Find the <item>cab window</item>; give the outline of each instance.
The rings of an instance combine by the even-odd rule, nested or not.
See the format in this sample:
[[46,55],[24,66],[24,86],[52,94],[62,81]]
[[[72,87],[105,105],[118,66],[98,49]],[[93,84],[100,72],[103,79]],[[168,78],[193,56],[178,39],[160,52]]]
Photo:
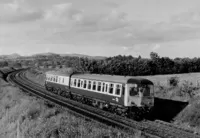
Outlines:
[[129,92],[130,96],[134,96],[138,95],[138,90],[137,85],[131,85],[129,88]]
[[139,93],[142,97],[142,95],[145,96],[150,96],[152,92],[151,92],[153,89],[152,85],[141,85],[139,88]]

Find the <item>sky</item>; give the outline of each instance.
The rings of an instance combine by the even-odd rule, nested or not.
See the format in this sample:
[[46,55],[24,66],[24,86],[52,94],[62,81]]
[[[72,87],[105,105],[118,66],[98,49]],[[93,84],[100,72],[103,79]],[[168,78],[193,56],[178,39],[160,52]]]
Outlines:
[[37,53],[44,53],[48,52],[59,53],[76,53],[94,56],[104,56],[127,55],[149,57],[151,51],[157,52],[161,56],[165,56],[173,58],[178,57],[200,57],[200,0],[0,0],[0,55],[16,53],[23,55],[29,55]]

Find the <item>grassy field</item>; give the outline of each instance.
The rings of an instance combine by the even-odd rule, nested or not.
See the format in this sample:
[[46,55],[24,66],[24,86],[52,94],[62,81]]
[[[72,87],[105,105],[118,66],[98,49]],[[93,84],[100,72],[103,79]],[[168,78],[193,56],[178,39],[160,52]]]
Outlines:
[[199,86],[200,80],[200,73],[189,73],[185,74],[179,74],[163,75],[147,76],[141,76],[141,77],[149,79],[154,82],[155,85],[162,85],[167,86],[168,84],[168,79],[172,77],[178,77],[180,81],[180,84],[185,83],[183,82],[188,81],[192,83],[197,86],[198,84]]
[[17,88],[12,86],[1,79],[0,80],[0,138],[51,138],[56,138],[60,137],[65,138],[80,138],[78,137],[85,138],[116,138],[141,137],[139,132],[135,134],[131,133],[127,133],[126,131],[115,128],[102,125],[93,121],[87,120],[85,118],[79,117],[55,106],[54,104],[41,100],[33,96],[30,96],[21,91]]

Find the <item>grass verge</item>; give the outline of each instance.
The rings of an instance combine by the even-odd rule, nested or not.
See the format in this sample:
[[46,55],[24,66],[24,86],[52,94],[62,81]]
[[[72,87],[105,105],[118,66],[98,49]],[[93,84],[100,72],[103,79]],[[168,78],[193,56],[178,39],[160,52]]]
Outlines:
[[103,138],[101,137],[107,138],[116,137],[120,138],[137,137],[142,137],[139,133],[135,134],[127,133],[126,131],[115,128],[102,125],[93,121],[87,120],[83,117],[79,117],[64,110],[59,108],[52,103],[46,102],[33,96],[29,96],[16,87],[12,86],[1,79],[0,80],[0,137],[3,138],[41,138],[56,138],[60,137],[65,138]]

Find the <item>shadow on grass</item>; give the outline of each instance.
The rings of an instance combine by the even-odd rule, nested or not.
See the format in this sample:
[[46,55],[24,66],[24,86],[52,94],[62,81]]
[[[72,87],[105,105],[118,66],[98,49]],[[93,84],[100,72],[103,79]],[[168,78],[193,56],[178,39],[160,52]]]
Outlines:
[[189,104],[188,102],[184,102],[171,100],[167,99],[155,98],[154,108],[153,108],[151,112],[148,116],[147,118],[150,120],[160,120],[168,122],[174,121],[172,120]]

